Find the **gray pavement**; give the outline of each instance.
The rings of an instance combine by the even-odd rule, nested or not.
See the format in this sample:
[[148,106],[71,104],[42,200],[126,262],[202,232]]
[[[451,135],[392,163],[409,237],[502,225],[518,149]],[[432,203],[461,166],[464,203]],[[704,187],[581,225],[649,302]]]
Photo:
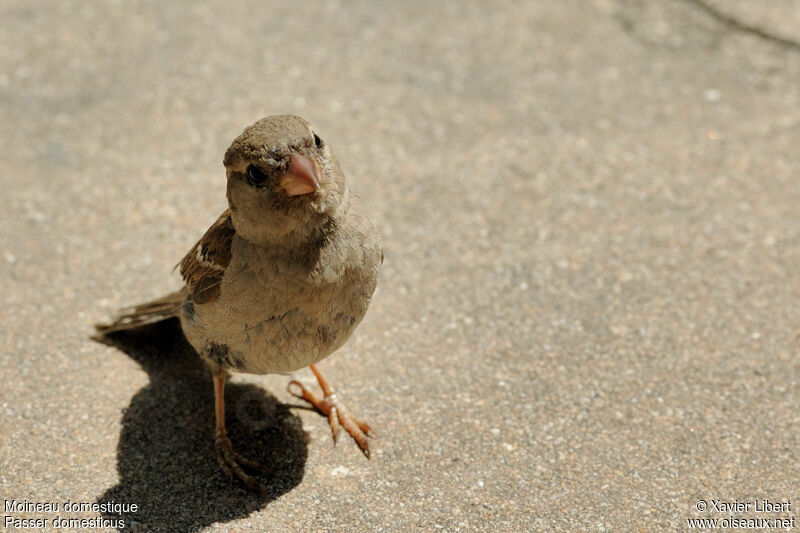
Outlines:
[[[137,504],[136,512],[123,513],[127,531],[685,531],[691,518],[795,519],[800,512],[800,49],[800,1],[697,1],[421,2],[31,2],[12,0],[0,4],[0,141],[2,145],[0,252],[0,423],[0,500],[60,503],[59,512],[8,510],[4,518],[120,518],[94,509],[64,510],[65,502]],[[350,342],[322,364],[350,407],[378,429],[370,462],[346,439],[334,448],[324,418],[293,406],[285,376],[236,376],[228,397],[233,437],[242,452],[273,467],[265,499],[228,485],[214,463],[210,378],[171,322],[103,344],[88,339],[93,325],[119,307],[162,295],[180,284],[171,268],[225,207],[222,153],[242,128],[265,114],[298,113],[312,121],[336,154],[385,238],[386,260],[372,308]],[[781,503],[781,509],[717,511],[711,503],[764,501]],[[313,384],[306,369],[294,377]]]

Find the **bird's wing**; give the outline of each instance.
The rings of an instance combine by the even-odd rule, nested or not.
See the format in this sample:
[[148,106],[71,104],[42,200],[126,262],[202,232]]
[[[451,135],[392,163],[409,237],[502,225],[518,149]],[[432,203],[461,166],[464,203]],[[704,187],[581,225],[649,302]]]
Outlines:
[[182,260],[178,265],[182,276],[195,303],[202,304],[215,301],[219,296],[224,275],[231,259],[231,247],[235,231],[231,219],[231,213],[229,208],[217,220]]

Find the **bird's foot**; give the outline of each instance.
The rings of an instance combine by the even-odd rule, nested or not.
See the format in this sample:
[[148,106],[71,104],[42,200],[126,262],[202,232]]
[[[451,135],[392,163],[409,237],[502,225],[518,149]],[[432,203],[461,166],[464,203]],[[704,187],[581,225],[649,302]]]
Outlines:
[[[339,436],[340,427],[344,427],[348,434],[352,436],[366,457],[370,459],[370,452],[367,438],[374,436],[374,432],[369,425],[350,415],[344,406],[338,399],[334,390],[312,365],[313,370],[319,381],[325,397],[321,401],[300,382],[294,380],[289,383],[287,388],[290,394],[313,405],[315,409],[328,417],[335,445]],[[297,387],[300,391],[295,391],[292,387]]]
[[266,491],[265,487],[256,481],[250,476],[244,472],[243,467],[261,474],[266,474],[267,472],[263,466],[256,462],[246,458],[233,451],[232,442],[225,434],[215,436],[215,448],[218,462],[220,467],[231,483],[234,475],[246,485],[251,490],[265,495]]

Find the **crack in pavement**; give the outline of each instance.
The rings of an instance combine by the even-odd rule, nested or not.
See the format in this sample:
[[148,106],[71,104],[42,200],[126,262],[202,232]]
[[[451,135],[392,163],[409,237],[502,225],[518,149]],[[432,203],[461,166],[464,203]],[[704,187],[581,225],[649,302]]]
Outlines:
[[789,38],[773,34],[759,27],[745,23],[719,10],[714,6],[709,4],[704,0],[680,0],[686,3],[691,4],[697,7],[720,22],[735,30],[747,33],[782,46],[794,51],[800,51],[800,42],[794,40]]

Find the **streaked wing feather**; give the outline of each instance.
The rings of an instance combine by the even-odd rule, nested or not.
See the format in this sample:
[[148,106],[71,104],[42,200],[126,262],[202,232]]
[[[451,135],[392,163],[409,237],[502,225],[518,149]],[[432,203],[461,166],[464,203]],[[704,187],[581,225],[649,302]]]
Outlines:
[[179,264],[181,274],[195,303],[202,304],[215,301],[219,296],[223,277],[231,259],[231,246],[235,232],[231,219],[230,210],[226,210],[188,253]]

